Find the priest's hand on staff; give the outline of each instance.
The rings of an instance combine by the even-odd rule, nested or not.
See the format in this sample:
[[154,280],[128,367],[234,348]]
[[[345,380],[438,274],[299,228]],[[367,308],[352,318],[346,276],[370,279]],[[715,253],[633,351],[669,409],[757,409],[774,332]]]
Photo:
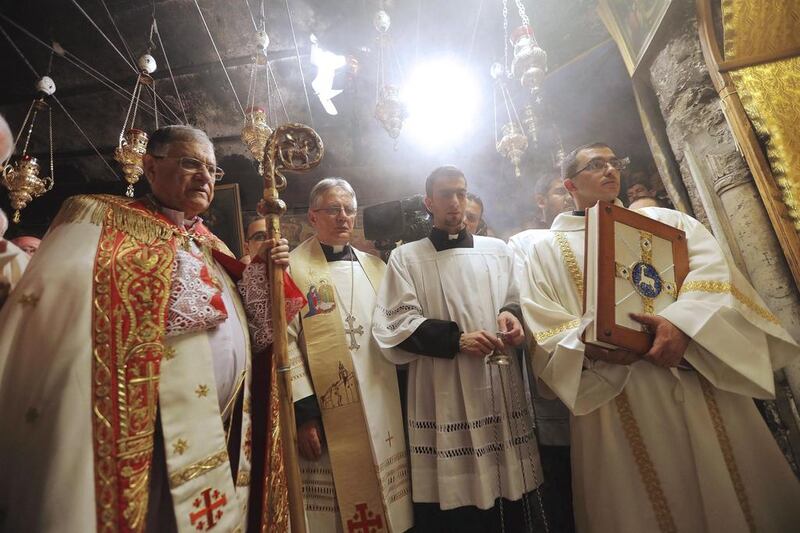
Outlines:
[[691,338],[665,318],[657,315],[648,315],[631,313],[630,318],[646,326],[655,335],[653,344],[648,352],[643,354],[642,358],[660,367],[668,368],[678,366],[682,360]]
[[498,329],[503,335],[501,340],[511,346],[519,346],[524,340],[524,331],[518,319],[510,311],[502,311],[497,318]]
[[289,264],[289,248],[288,241],[284,238],[282,238],[276,243],[275,239],[269,239],[263,242],[258,251],[258,256],[266,263],[268,251],[273,262],[277,265],[286,268]]
[[324,440],[322,428],[320,420],[316,419],[312,419],[302,424],[298,429],[297,434],[298,446],[300,454],[306,460],[316,461],[321,457],[324,444]]
[[503,350],[505,345],[494,335],[484,330],[474,332],[463,333],[459,340],[459,352],[469,355],[482,357],[490,354],[496,349]]

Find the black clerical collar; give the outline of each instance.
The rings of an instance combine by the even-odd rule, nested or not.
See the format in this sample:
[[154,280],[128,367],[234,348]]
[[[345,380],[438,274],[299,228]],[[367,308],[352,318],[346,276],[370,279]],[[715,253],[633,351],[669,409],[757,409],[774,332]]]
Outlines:
[[334,246],[328,245],[320,242],[323,251],[328,262],[341,261],[353,261],[357,260],[354,253],[353,253],[349,244]]
[[450,234],[445,230],[434,227],[431,231],[429,238],[437,251],[442,251],[455,248],[472,248],[474,244],[473,236],[464,227],[456,234]]
[[573,216],[585,216],[585,210],[573,210],[572,213]]

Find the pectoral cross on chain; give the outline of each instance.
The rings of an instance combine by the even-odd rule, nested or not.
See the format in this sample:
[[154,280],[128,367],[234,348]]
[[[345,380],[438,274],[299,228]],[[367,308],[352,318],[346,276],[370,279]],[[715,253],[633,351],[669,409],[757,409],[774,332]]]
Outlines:
[[345,333],[350,336],[350,341],[349,350],[357,350],[360,348],[360,344],[356,340],[356,335],[364,335],[364,329],[362,325],[358,325],[355,329],[353,326],[357,319],[352,315],[348,315],[345,321],[348,325],[348,328],[345,329]]

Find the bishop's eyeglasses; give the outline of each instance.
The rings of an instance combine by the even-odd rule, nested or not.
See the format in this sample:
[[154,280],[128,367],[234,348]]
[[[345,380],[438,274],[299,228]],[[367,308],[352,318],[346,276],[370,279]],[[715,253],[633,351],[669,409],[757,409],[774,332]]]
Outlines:
[[342,210],[347,217],[351,217],[355,216],[357,212],[357,208],[350,206],[331,206],[329,207],[313,209],[312,212],[321,212],[326,214],[332,217],[339,215]]
[[159,159],[178,159],[180,169],[193,173],[202,173],[204,167],[211,176],[217,181],[220,181],[224,175],[224,170],[215,165],[204,163],[204,162],[194,158],[186,156],[161,156],[153,155],[152,157]]

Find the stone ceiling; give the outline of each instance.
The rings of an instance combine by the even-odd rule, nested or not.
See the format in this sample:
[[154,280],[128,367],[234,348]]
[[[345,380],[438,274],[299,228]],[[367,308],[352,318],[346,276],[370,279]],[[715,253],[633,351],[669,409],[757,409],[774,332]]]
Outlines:
[[[340,114],[330,117],[310,91],[310,118],[284,0],[265,1],[266,28],[271,40],[269,55],[291,120],[313,124],[327,145],[324,163],[312,174],[293,178],[285,195],[290,206],[303,207],[310,184],[321,175],[340,175],[352,180],[364,205],[418,192],[429,169],[450,162],[463,166],[477,191],[491,197],[498,183],[510,198],[519,184],[510,167],[495,153],[491,106],[477,119],[466,141],[457,147],[436,154],[424,153],[401,135],[397,148],[373,117],[377,58],[376,31],[371,22],[380,2],[361,0],[289,0],[306,82],[310,85],[316,71],[308,62],[309,34],[316,34],[323,48],[358,58],[360,69],[354,80],[341,68],[333,86],[345,91],[334,100]],[[226,180],[241,184],[244,210],[253,209],[259,195],[260,181],[239,138],[241,113],[192,0],[157,0],[153,3],[104,0],[134,58],[146,50],[153,9],[189,122],[207,130],[215,140],[220,164],[226,171]],[[129,103],[56,54],[50,72],[58,87],[57,95],[116,173],[112,172],[56,105],[53,114],[56,157],[56,189],[33,202],[24,215],[34,224],[44,225],[67,195],[85,192],[121,192],[125,189],[111,155]],[[388,0],[383,4],[391,16],[394,48],[405,71],[419,59],[448,53],[469,62],[484,81],[483,90],[491,103],[492,81],[488,75],[489,64],[504,57],[500,0]],[[56,40],[63,48],[129,91],[134,86],[135,74],[71,0],[17,2],[6,0],[0,12],[47,43]],[[552,80],[571,69],[567,65],[610,39],[596,13],[596,0],[528,0],[524,3],[541,46],[547,51]],[[589,118],[586,106],[592,87],[619,95],[614,105],[623,107],[605,113],[631,113],[630,85],[612,44],[606,43],[604,61],[610,56],[614,65],[573,68],[562,86],[549,84],[555,114],[578,131],[593,122],[599,135],[614,127],[602,114]],[[200,0],[200,6],[243,106],[246,100],[255,28],[248,7],[258,19],[260,0]],[[0,39],[4,81],[0,88],[0,111],[16,131],[34,94],[35,77],[4,39]],[[2,18],[0,23],[41,75],[47,71],[51,52]],[[76,0],[123,54],[127,54],[100,0]],[[160,50],[155,51],[157,92],[179,117],[183,116]],[[46,128],[43,120],[34,133],[31,150],[41,157],[46,153]],[[148,130],[154,128],[152,114],[143,113],[137,124]],[[519,25],[513,0],[509,5],[512,27]],[[565,142],[583,138],[564,132]],[[583,114],[569,118],[569,110],[579,108]],[[168,111],[161,121],[177,122]],[[0,207],[9,208],[5,192]]]

